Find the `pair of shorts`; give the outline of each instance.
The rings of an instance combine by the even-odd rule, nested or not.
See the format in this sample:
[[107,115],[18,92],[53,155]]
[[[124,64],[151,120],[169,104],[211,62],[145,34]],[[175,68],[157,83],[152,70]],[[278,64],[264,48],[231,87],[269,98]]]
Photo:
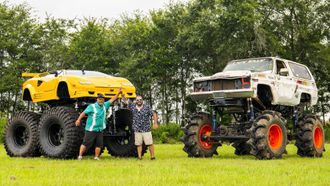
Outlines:
[[137,132],[133,133],[135,134],[135,145],[137,146],[141,146],[143,143],[143,141],[145,145],[152,145],[153,143],[152,135],[151,132]]
[[86,146],[86,150],[90,149],[95,143],[95,147],[97,147],[102,148],[103,146],[103,132],[97,132],[89,131],[85,131],[85,133],[82,145]]

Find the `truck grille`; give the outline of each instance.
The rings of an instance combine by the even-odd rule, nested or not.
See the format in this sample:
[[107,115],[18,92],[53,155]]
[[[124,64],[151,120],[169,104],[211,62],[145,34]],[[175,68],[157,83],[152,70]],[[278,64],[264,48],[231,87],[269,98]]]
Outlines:
[[212,82],[213,88],[213,90],[225,90],[240,89],[242,88],[242,84],[241,79],[217,79]]
[[246,78],[227,79],[219,79],[203,81],[198,82],[194,82],[194,92],[214,91],[221,90],[230,90],[241,89],[250,88],[250,77],[244,77]]

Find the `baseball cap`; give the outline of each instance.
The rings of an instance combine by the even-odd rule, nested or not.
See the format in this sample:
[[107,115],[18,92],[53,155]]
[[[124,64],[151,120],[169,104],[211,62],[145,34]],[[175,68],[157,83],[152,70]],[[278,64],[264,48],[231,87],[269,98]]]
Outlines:
[[99,93],[97,96],[97,98],[105,98],[103,94]]

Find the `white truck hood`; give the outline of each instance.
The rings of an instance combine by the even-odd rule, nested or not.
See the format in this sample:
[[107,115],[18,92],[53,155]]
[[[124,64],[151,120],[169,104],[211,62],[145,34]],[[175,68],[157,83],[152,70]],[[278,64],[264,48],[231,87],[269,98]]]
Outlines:
[[232,71],[220,72],[215,74],[211,76],[213,80],[214,79],[218,79],[220,78],[227,79],[232,79],[240,77],[246,77],[251,75],[251,71],[246,71],[247,70],[243,71]]

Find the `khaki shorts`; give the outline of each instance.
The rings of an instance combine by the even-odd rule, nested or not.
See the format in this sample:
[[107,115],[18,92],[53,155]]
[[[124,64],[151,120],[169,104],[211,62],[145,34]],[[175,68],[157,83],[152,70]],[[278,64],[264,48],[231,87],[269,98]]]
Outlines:
[[151,132],[146,132],[142,133],[138,132],[133,133],[135,134],[135,145],[138,146],[142,145],[144,141],[145,146],[146,145],[152,145],[153,143],[152,135]]

